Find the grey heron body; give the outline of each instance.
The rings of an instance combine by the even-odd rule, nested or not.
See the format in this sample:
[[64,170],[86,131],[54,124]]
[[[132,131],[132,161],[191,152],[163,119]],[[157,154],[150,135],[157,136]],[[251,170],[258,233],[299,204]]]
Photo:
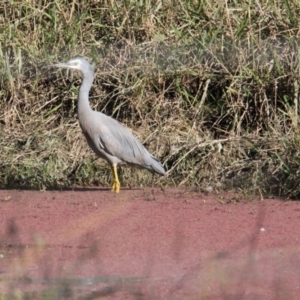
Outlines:
[[94,76],[94,70],[88,61],[84,58],[78,57],[71,60],[65,63],[59,63],[51,66],[74,69],[81,71],[83,77],[78,96],[78,117],[80,126],[90,148],[94,151],[96,155],[106,160],[111,165],[114,179],[111,191],[120,192],[120,183],[118,178],[117,167],[118,164],[127,164],[131,166],[147,169],[149,172],[165,175],[165,170],[159,160],[152,156],[136,137],[128,130],[117,121],[110,117],[100,112],[92,110],[89,103],[89,92],[93,82]]

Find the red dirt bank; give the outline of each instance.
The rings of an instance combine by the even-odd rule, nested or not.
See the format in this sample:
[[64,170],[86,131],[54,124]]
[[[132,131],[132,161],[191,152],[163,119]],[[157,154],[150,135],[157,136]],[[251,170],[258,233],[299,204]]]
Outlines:
[[172,189],[163,191],[157,189],[135,190],[122,190],[119,196],[101,188],[84,190],[56,192],[20,191],[0,190],[0,199],[1,224],[0,231],[0,294],[10,294],[17,289],[34,299],[39,299],[51,292],[56,294],[56,299],[300,299],[300,202],[274,200],[255,201],[230,204],[220,204],[221,195],[208,196],[198,193],[185,193],[181,190]]

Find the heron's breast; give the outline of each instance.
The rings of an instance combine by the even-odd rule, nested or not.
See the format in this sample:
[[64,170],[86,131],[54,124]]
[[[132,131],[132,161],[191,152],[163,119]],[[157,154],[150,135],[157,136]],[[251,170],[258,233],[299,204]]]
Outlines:
[[99,143],[99,138],[105,134],[106,129],[107,131],[106,127],[98,124],[95,124],[91,118],[90,121],[82,120],[79,121],[80,126],[85,137],[90,147],[96,152],[96,151],[101,149],[101,145]]

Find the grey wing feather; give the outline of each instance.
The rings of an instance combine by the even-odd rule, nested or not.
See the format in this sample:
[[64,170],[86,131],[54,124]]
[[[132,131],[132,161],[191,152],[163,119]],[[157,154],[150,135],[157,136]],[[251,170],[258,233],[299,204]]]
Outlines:
[[125,127],[115,120],[107,116],[105,123],[106,130],[99,137],[99,143],[102,148],[108,153],[113,156],[118,158],[126,163],[143,167],[149,170],[149,171],[164,175],[165,171],[163,167],[159,161],[155,157],[151,155],[138,139],[133,136]]

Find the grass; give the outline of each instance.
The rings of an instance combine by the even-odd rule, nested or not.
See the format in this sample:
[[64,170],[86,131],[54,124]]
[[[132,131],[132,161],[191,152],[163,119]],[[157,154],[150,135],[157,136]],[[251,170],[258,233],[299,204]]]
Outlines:
[[111,180],[110,169],[105,162],[98,160],[87,146],[76,120],[76,97],[80,81],[80,74],[45,68],[48,64],[69,59],[78,55],[86,57],[96,65],[96,76],[90,97],[92,107],[109,115],[128,126],[153,154],[162,160],[169,175],[160,179],[140,170],[122,169],[121,174],[122,185],[129,186],[158,184],[165,186],[187,185],[202,189],[212,188],[216,190],[227,188],[242,189],[248,192],[299,198],[299,115],[299,3],[290,1],[199,1],[118,1],[63,1],[10,0],[0,3],[0,146],[0,187],[36,187],[41,188],[80,185],[108,185]]

